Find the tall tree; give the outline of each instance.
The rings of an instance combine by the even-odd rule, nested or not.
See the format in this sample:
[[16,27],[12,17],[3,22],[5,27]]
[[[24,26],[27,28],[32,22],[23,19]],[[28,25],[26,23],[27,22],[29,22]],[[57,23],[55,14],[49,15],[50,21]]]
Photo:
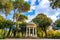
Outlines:
[[[9,15],[11,11],[14,10],[14,14],[18,12],[20,13],[29,11],[30,9],[30,5],[26,2],[23,1],[25,0],[14,0],[16,1],[10,0],[0,0],[0,11],[4,11],[2,12],[5,13],[7,19],[8,13]],[[17,10],[17,11],[16,12],[16,10]],[[20,20],[20,19],[19,18],[19,20]]]
[[21,32],[23,37],[25,37],[25,35],[24,35],[26,32],[26,24],[28,23],[24,22],[19,24],[19,28],[21,29],[20,32]]
[[4,33],[3,35],[5,36],[5,30],[4,30],[6,26],[6,20],[7,19],[3,18],[4,17],[0,15],[0,29],[2,29]]
[[[7,21],[4,17],[3,19],[3,16],[0,15],[0,29],[3,29],[4,32],[3,37],[7,36],[5,35],[6,33],[4,29],[7,28],[9,28],[10,31],[12,29],[10,29],[12,26],[13,25],[12,21],[8,20]],[[9,35],[8,34],[8,36],[9,36]]]
[[[18,12],[19,13],[26,12],[30,10],[30,5],[26,2],[23,1],[25,0],[16,0],[11,2],[13,2],[13,5],[14,15]],[[15,17],[14,17],[14,19],[18,19]],[[17,10],[17,11],[16,12],[16,10]],[[19,18],[19,20],[20,20],[20,19]],[[15,20],[15,21],[16,21],[17,20]]]
[[[22,25],[26,24],[26,21],[24,20],[28,19],[27,16],[24,15],[19,13],[16,13],[14,16],[16,19],[17,26],[16,27],[15,32],[19,30],[21,29],[21,28],[25,29],[24,28]],[[24,33],[22,31],[24,30],[21,30],[22,34]],[[16,33],[13,34],[15,35]],[[17,29],[17,30],[16,31],[16,29]],[[20,28],[20,29],[19,29],[19,28]]]
[[46,30],[48,26],[52,23],[52,20],[46,16],[47,15],[40,13],[42,14],[38,14],[36,17],[36,19],[35,17],[32,21],[37,24],[41,29],[42,27],[43,32],[44,31],[47,37],[47,33]]
[[[13,9],[13,5],[11,1],[5,0],[0,0],[0,13],[2,10],[2,14],[3,12],[6,16],[7,19],[8,13],[9,15],[12,9]],[[6,25],[4,26],[7,26],[7,22]],[[5,36],[5,31],[4,34]],[[5,28],[4,27],[4,29],[5,29]]]
[[[26,12],[30,10],[30,5],[26,2],[23,1],[25,0],[17,0],[13,1],[14,13],[15,16],[15,13],[19,12],[19,13]],[[16,11],[17,8],[17,12]]]

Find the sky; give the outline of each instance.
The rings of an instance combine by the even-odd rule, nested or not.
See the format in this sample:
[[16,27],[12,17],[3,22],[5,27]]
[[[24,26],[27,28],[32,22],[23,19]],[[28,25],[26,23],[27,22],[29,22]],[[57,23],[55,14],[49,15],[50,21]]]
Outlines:
[[[51,3],[47,0],[23,0],[29,3],[31,7],[30,6],[30,11],[24,13],[22,13],[28,17],[28,20],[25,21],[29,22],[38,15],[38,14],[43,13],[53,20],[53,22],[59,18],[60,18],[60,9],[56,10],[57,9],[52,9],[49,4]],[[8,15],[7,19],[14,20],[12,19],[13,13],[13,12],[12,10],[10,15]],[[3,16],[4,16],[4,15],[3,14]]]
[[25,14],[28,15],[28,19],[27,22],[31,21],[31,20],[37,16],[38,14],[43,13],[53,20],[54,23],[56,19],[57,20],[59,17],[60,19],[60,9],[56,10],[57,9],[52,9],[49,4],[51,3],[47,0],[24,0],[26,1],[31,5],[30,10],[30,11]]

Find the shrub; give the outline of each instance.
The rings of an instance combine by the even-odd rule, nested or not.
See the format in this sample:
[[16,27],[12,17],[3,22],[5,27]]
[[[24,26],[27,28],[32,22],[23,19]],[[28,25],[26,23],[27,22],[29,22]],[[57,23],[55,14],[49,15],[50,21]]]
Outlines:
[[1,28],[0,30],[0,39],[4,38],[3,37],[3,33]]
[[56,38],[60,37],[60,32],[59,32],[56,30],[50,30],[47,32],[48,38]]

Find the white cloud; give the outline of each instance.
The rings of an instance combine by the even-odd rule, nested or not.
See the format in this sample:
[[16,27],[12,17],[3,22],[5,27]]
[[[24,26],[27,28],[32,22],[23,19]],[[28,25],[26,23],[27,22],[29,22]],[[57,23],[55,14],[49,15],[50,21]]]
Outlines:
[[14,19],[10,18],[11,21],[14,21],[12,20]]
[[35,10],[35,7],[37,6],[31,6],[30,8],[31,10]]
[[5,18],[6,18],[5,14],[0,14],[1,15]]
[[42,0],[39,4],[40,7],[43,8],[47,8],[49,6],[46,6],[50,3],[49,2],[48,0]]
[[36,0],[30,0],[31,2],[31,6],[35,4]]
[[41,0],[38,0],[39,3]]
[[30,22],[32,19],[36,17],[36,15],[28,15],[28,20],[26,20],[26,22]]
[[25,21],[28,22],[29,22],[39,14],[40,13],[35,13],[35,15],[28,15],[28,20]]
[[27,12],[32,12],[33,9],[34,11],[36,6],[31,6],[30,9],[31,10]]
[[34,11],[36,6],[34,6],[36,0],[25,0],[23,0],[28,2],[29,1],[31,2],[30,7],[30,11],[27,12],[31,12],[33,9]]
[[57,19],[55,15],[54,15],[50,17],[53,21],[54,23],[56,19]]
[[58,18],[55,16],[58,16],[60,13],[58,12],[55,13],[55,14],[51,16],[47,15],[49,17],[53,20],[54,23]]

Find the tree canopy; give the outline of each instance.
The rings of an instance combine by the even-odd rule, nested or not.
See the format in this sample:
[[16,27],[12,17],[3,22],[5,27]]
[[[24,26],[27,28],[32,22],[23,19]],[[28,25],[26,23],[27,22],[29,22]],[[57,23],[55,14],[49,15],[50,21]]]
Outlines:
[[22,14],[18,13],[16,13],[13,18],[16,18],[16,21],[24,22],[27,18],[28,20],[28,17]]
[[23,1],[25,0],[14,0],[16,1],[10,0],[1,0],[0,3],[0,12],[1,10],[4,14],[5,12],[6,17],[9,13],[10,15],[10,13],[14,8],[14,10],[17,9],[17,12],[21,12],[19,13],[24,12],[26,12],[30,10],[30,5],[26,2]]
[[33,19],[33,23],[34,22],[41,27],[45,27],[50,25],[52,22],[53,21],[44,14],[39,14],[36,16],[37,17]]
[[50,1],[50,5],[53,9],[57,9],[60,8],[60,0],[48,0]]
[[1,0],[0,3],[0,12],[1,10],[4,14],[5,12],[6,17],[9,13],[10,15],[11,10],[13,9],[13,5],[12,2],[11,2],[7,0]]
[[4,17],[0,15],[0,28],[7,28],[12,27],[13,23],[11,20],[7,20],[4,18],[2,18]]
[[26,2],[23,1],[25,0],[15,0],[13,3],[14,9],[15,9],[19,10],[17,11],[21,13],[22,12],[26,12],[30,10],[30,5]]
[[54,22],[56,23],[56,27],[60,27],[60,19],[58,19]]

